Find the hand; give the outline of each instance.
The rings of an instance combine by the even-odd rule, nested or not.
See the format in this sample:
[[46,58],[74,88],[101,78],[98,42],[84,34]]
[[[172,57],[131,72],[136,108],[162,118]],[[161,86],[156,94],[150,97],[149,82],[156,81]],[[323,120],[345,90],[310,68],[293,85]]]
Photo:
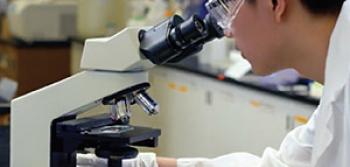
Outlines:
[[172,158],[170,158],[158,157],[157,159],[158,167],[176,167],[177,165],[177,160]]
[[101,167],[107,167],[107,160],[105,159],[99,158],[94,154],[77,154],[77,167],[92,167],[96,166]]
[[[156,155],[153,153],[140,153],[136,158],[132,159],[123,160],[123,167],[158,167],[158,165],[156,161]],[[77,157],[77,167],[107,167],[108,165],[108,163],[106,159],[100,158],[98,157],[94,154],[78,154]],[[163,166],[166,167],[168,166]]]

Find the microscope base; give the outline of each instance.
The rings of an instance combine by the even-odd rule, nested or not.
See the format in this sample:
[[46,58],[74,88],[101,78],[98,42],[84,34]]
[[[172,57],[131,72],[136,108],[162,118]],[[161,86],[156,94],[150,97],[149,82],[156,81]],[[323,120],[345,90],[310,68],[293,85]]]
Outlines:
[[160,135],[160,130],[151,128],[126,125],[118,125],[106,114],[98,116],[88,118],[76,119],[72,117],[62,118],[53,122],[52,127],[53,132],[52,136],[51,153],[51,167],[76,167],[76,153],[86,153],[87,149],[93,149],[97,157],[108,159],[108,167],[122,167],[122,160],[134,158],[138,155],[138,150],[130,146],[155,147],[158,145],[158,138]]

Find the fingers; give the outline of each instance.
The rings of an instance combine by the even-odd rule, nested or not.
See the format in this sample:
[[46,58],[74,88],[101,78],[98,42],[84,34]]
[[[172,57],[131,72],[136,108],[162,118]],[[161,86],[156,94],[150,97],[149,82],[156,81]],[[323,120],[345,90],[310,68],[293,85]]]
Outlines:
[[101,167],[107,167],[107,160],[105,159],[99,158],[94,154],[77,154],[77,166],[84,167],[92,167],[96,166]]

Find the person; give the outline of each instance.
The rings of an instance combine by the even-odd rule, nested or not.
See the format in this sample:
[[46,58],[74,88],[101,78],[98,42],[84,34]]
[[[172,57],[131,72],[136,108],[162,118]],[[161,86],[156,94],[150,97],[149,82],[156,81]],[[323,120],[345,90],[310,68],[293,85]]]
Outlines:
[[267,148],[261,157],[246,153],[233,153],[212,159],[202,158],[182,158],[178,159],[157,157],[151,153],[140,154],[136,159],[125,161],[125,166],[142,167],[249,167],[350,167],[350,46],[350,2],[345,0],[243,0],[244,2],[236,9],[225,32],[227,37],[235,38],[236,44],[246,58],[252,65],[253,71],[258,74],[268,74],[281,69],[293,68],[306,77],[324,84],[324,91],[319,105],[307,124],[294,129],[286,136],[278,150]]

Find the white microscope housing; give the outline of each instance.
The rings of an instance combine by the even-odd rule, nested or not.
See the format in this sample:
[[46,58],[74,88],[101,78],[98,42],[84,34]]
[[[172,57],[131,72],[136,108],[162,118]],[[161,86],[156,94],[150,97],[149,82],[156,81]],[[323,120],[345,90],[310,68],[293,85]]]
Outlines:
[[18,98],[11,102],[11,167],[23,167],[27,166],[38,167],[50,166],[50,125],[54,119],[73,112],[77,113],[97,105],[101,104],[102,99],[131,86],[148,82],[148,74],[144,70],[154,66],[151,62],[139,54],[139,43],[138,36],[139,28],[129,28],[109,38],[92,39],[86,40],[81,65],[83,71],[68,78]]
[[[150,115],[156,114],[160,107],[143,91],[149,87],[147,71],[156,64],[175,63],[189,56],[199,52],[205,43],[224,36],[223,30],[218,25],[215,19],[208,14],[204,19],[194,16],[187,20],[183,20],[180,16],[175,15],[167,20],[147,30],[141,30],[137,28],[128,28],[110,38],[91,39],[86,41],[81,62],[82,72],[56,83],[18,98],[11,102],[11,167],[24,167],[28,166],[39,167],[49,166],[54,167],[70,167],[75,165],[60,165],[53,164],[51,154],[57,145],[52,138],[58,136],[58,149],[57,153],[67,153],[59,149],[68,149],[61,143],[72,144],[81,141],[85,144],[100,144],[107,150],[114,145],[116,149],[112,150],[112,154],[120,151],[118,142],[110,143],[111,137],[116,137],[121,142],[153,147],[157,146],[157,138],[160,134],[160,130],[147,128],[135,128],[135,133],[126,133],[130,136],[125,139],[125,133],[106,135],[97,136],[92,133],[85,135],[84,131],[78,134],[73,134],[65,127],[76,128],[77,123],[72,120],[61,122],[62,120],[100,104],[107,104],[116,105],[111,111],[114,120],[125,122],[129,116],[127,109],[129,104],[138,104]],[[83,128],[87,124],[94,126],[100,124],[99,120],[92,119],[87,121],[83,119]],[[113,163],[117,162],[116,166],[121,167],[121,160],[108,159]],[[106,150],[102,150],[97,153],[104,158]],[[95,137],[96,143],[91,143],[90,136]],[[117,109],[125,107],[126,111],[121,111]],[[127,152],[138,152],[128,148]],[[110,121],[109,117],[103,121]],[[138,135],[143,136],[142,141]],[[57,136],[56,132],[63,135]],[[69,154],[73,151],[68,150]]]

